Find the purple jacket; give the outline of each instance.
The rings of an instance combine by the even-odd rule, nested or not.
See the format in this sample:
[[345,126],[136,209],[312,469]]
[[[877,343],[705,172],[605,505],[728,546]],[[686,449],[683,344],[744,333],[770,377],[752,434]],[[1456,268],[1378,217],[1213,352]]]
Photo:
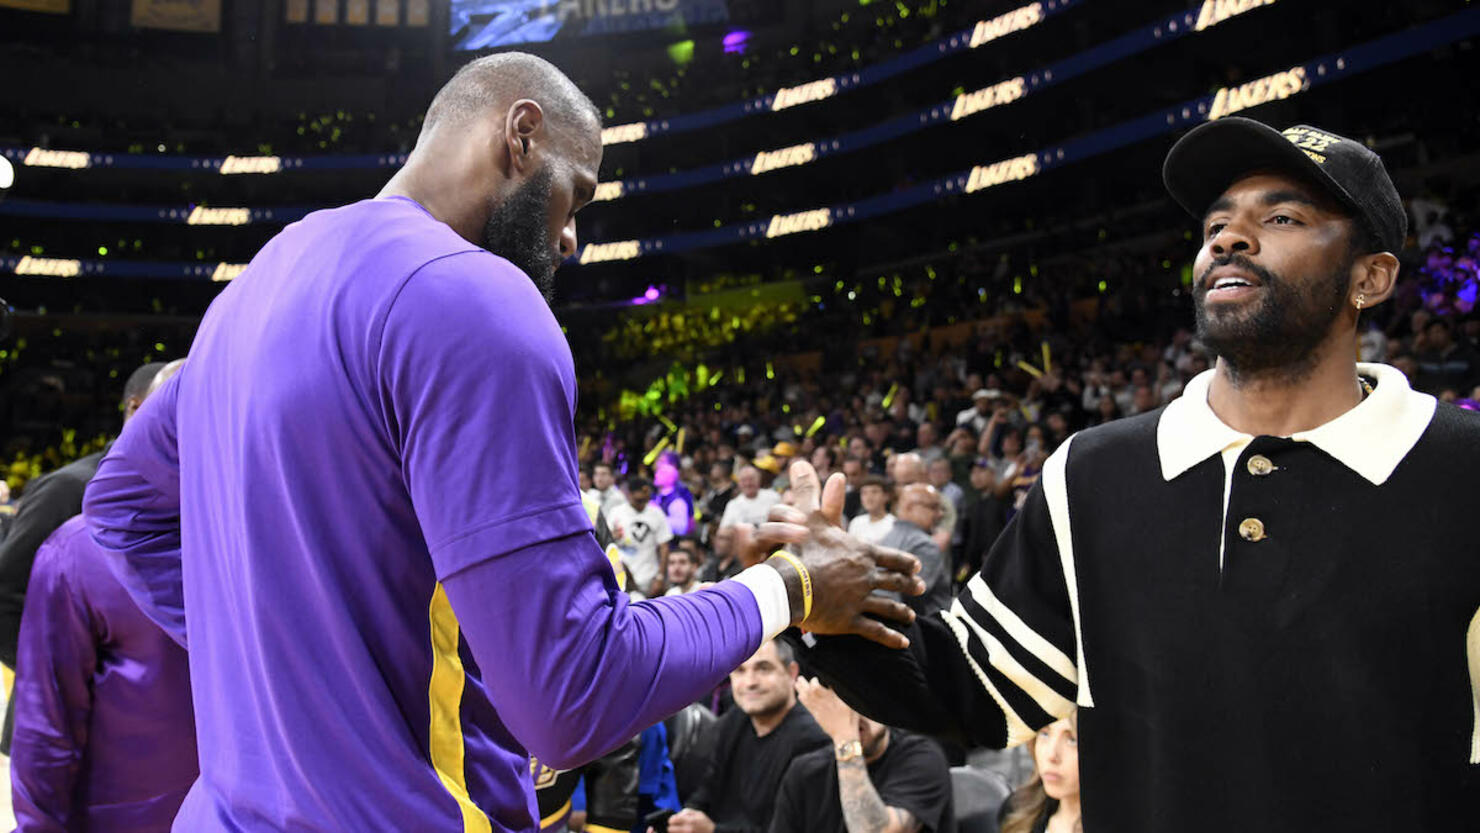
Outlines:
[[198,771],[195,732],[186,652],[142,613],[117,581],[79,516],[64,523],[37,551],[22,617],[15,689],[16,711],[12,758],[13,801],[19,832],[72,831],[149,833],[168,830]]

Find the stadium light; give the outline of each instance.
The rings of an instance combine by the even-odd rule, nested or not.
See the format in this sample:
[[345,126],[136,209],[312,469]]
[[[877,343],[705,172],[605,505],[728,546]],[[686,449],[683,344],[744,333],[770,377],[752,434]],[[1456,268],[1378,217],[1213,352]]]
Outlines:
[[0,190],[5,190],[11,188],[14,182],[14,168],[10,161],[5,156],[0,156]]

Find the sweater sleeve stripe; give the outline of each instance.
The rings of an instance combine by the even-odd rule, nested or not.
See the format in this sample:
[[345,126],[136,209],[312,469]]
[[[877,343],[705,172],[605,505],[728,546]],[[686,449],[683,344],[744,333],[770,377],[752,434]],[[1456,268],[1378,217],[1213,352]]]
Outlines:
[[968,583],[966,596],[979,607],[982,614],[997,622],[1012,639],[1058,675],[1072,684],[1077,681],[1077,666],[1065,652],[1030,627],[1009,607],[996,596],[979,573]]
[[1071,609],[1077,657],[1078,694],[1076,700],[1079,706],[1094,707],[1085,660],[1069,507],[1066,469],[1069,452],[1074,437],[1070,436],[1045,463],[1041,478],[1041,484],[1047,501]]
[[1025,722],[1009,704],[988,676],[971,645],[971,637],[965,622],[967,617],[957,615],[954,609],[940,614],[955,635],[967,663],[983,688],[1002,711],[1005,718],[1007,734],[1004,746],[1009,747],[1023,743],[1035,736],[1036,730]]
[[[1069,671],[1067,677],[1046,663],[1006,631],[998,619],[988,614],[969,592],[964,592],[956,599],[962,614],[972,622],[973,631],[980,630],[991,640],[980,640],[995,651],[995,645],[1000,645],[1006,652],[1006,657],[997,657],[994,652],[990,665],[1015,680],[1021,673],[1038,685],[1045,686],[1054,692],[1058,699],[1043,701],[1057,703],[1062,700],[1071,707],[1077,692],[1077,679],[1073,664],[1069,663]],[[1025,691],[1033,692],[1038,690],[1024,685]]]
[[1008,650],[1004,644],[972,617],[961,602],[957,600],[950,613],[968,627],[968,653],[976,662],[980,655],[974,649],[979,645],[984,652],[986,663],[1003,676],[1010,684],[1029,696],[1042,711],[1050,715],[1067,714],[1073,707],[1072,701],[1062,696],[1051,686],[1027,670]]

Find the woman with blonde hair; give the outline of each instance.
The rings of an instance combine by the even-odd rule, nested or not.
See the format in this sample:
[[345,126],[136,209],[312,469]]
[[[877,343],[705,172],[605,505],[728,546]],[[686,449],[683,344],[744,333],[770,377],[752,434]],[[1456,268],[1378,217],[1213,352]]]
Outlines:
[[1006,805],[1006,814],[1000,826],[1001,833],[1082,833],[1077,742],[1077,712],[1071,712],[1069,716],[1043,728],[1028,745],[1035,762],[1035,776],[1012,794]]

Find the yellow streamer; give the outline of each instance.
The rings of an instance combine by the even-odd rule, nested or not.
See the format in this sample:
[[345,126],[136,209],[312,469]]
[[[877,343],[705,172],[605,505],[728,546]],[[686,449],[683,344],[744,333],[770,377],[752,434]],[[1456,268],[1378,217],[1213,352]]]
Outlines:
[[644,464],[649,466],[653,465],[657,458],[667,446],[669,441],[666,435],[644,457]]

